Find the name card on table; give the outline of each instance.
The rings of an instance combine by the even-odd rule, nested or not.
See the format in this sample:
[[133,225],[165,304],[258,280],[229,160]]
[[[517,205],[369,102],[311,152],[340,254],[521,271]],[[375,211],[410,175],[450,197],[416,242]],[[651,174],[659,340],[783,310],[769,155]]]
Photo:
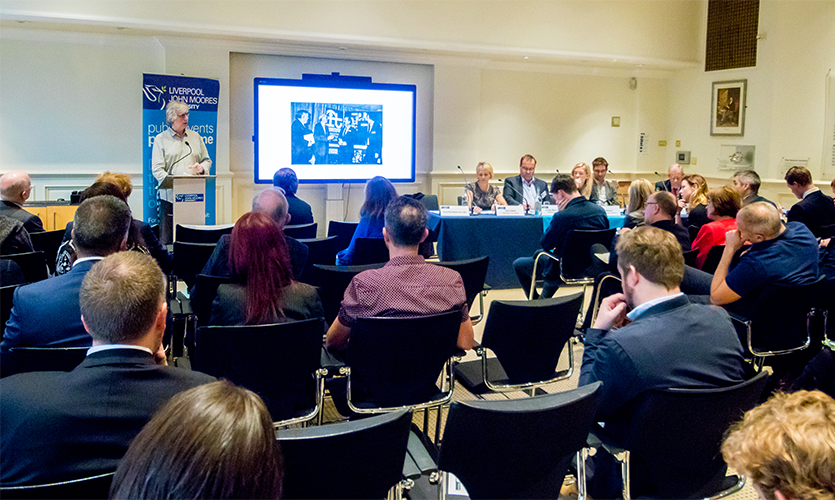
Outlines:
[[455,205],[451,206],[447,205],[440,206],[440,215],[443,217],[447,217],[451,216],[456,217],[466,217],[470,215],[468,206],[459,206]]
[[541,213],[543,217],[548,216],[552,216],[556,214],[559,210],[559,207],[556,205],[543,205],[542,208]]
[[622,215],[622,211],[620,207],[616,206],[603,206],[607,216],[618,216]]
[[496,216],[524,216],[525,214],[524,207],[521,205],[497,205],[496,208]]

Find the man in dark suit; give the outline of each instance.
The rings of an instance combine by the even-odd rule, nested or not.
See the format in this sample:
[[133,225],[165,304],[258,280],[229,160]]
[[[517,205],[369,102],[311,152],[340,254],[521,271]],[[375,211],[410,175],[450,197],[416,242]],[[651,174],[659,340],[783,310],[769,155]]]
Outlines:
[[113,196],[100,196],[84,201],[75,212],[72,238],[77,250],[78,257],[70,271],[60,276],[21,287],[15,290],[11,312],[0,347],[0,353],[6,353],[10,347],[24,346],[63,347],[91,345],[92,340],[82,324],[79,309],[79,292],[84,276],[96,263],[106,256],[125,249],[128,229],[131,223],[131,211],[124,202]]
[[[829,232],[835,223],[835,205],[832,200],[813,184],[811,173],[806,168],[796,166],[790,168],[785,175],[785,179],[790,190],[800,201],[791,207],[788,213],[788,221],[796,221],[804,223],[816,237],[830,237],[835,236]],[[830,226],[827,230],[826,226]]]
[[[551,192],[560,210],[553,218],[548,229],[540,240],[540,244],[543,249],[553,249],[553,253],[558,257],[562,255],[564,242],[569,231],[576,229],[593,230],[608,229],[609,223],[604,210],[588,200],[580,194],[572,177],[566,174],[557,174],[551,185]],[[533,257],[522,257],[515,260],[513,266],[524,292],[528,297],[532,284],[531,277],[533,273],[534,259],[537,251]],[[537,268],[546,267],[542,275],[544,279],[542,298],[551,298],[561,284],[558,265],[553,265],[554,260],[548,259],[548,264]]]
[[536,160],[532,155],[526,154],[520,159],[520,175],[505,179],[503,191],[503,196],[509,205],[523,205],[525,211],[530,210],[536,203],[536,201],[552,201],[548,193],[548,185],[546,181],[534,178],[536,164]]
[[733,189],[739,193],[743,199],[743,206],[762,201],[776,206],[773,202],[759,195],[758,192],[761,185],[761,180],[758,174],[753,170],[739,170],[732,175]]
[[612,181],[606,181],[605,179],[608,172],[608,163],[603,157],[599,157],[593,160],[592,166],[593,172],[592,187],[589,199],[591,202],[601,206],[618,206],[617,197],[617,183]]
[[298,110],[295,114],[295,118],[291,127],[291,164],[309,164],[312,156],[311,148],[310,147],[313,140],[312,133],[307,125],[310,119],[310,113],[305,110]]
[[655,185],[655,191],[664,191],[672,193],[675,198],[678,199],[682,180],[684,175],[681,165],[676,163],[671,165],[668,170],[668,179],[663,181],[658,181]]
[[[268,189],[253,199],[253,211],[266,213],[272,218],[282,232],[284,227],[291,219],[288,209],[287,199],[280,191],[273,189]],[[225,277],[231,277],[231,272],[229,265],[229,248],[231,239],[231,235],[223,235],[218,242],[213,253],[202,270],[202,274]],[[285,235],[295,280],[299,278],[304,267],[309,251],[306,245],[291,237]]]
[[283,190],[288,204],[288,213],[290,214],[293,224],[304,224],[313,223],[314,221],[310,205],[296,196],[299,183],[296,173],[290,168],[282,168],[275,173],[273,179],[273,186]]
[[93,346],[82,363],[71,372],[33,372],[16,375],[0,380],[0,445],[2,449],[0,480],[4,485],[40,484],[82,478],[113,471],[133,439],[159,408],[177,393],[216,380],[208,375],[183,369],[165,367],[165,353],[161,343],[165,328],[167,311],[165,277],[153,259],[138,252],[122,252],[105,258],[88,272],[82,284],[79,297],[81,318],[86,329],[93,338]]
[[315,124],[313,135],[315,143],[313,147],[313,152],[316,164],[327,164],[328,160],[330,135],[327,126],[327,113],[322,113],[319,117],[319,122]]
[[25,229],[30,233],[44,231],[43,224],[39,217],[23,209],[23,205],[28,199],[31,193],[31,181],[29,176],[25,172],[17,171],[13,171],[0,176],[0,214],[18,220],[23,223]]

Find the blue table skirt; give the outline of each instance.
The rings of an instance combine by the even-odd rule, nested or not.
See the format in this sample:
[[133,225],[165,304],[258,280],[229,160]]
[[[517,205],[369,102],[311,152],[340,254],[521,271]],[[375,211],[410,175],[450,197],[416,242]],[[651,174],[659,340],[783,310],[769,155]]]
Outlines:
[[[626,215],[621,215],[615,216],[607,215],[607,219],[609,220],[609,228],[620,228],[624,226]],[[553,217],[553,215],[542,216],[543,227],[543,231],[546,231]]]

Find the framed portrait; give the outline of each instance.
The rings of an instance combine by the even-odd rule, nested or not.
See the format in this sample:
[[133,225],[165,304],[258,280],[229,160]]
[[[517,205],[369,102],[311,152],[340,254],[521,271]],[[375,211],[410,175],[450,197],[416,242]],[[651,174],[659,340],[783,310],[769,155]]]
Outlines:
[[711,123],[710,132],[712,136],[743,136],[746,110],[747,80],[737,80],[733,81],[714,82],[712,86],[711,115]]

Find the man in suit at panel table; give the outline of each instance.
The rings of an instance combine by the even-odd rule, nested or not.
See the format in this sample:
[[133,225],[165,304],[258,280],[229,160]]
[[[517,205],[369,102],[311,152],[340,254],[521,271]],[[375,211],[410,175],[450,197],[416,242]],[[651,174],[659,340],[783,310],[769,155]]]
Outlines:
[[[291,219],[288,209],[288,202],[284,194],[274,189],[267,189],[253,199],[253,211],[265,213],[271,217],[282,232]],[[231,236],[227,234],[222,236],[218,242],[213,253],[202,270],[202,274],[224,277],[231,277],[231,272],[229,265],[229,249]],[[287,243],[291,261],[291,265],[295,279],[299,278],[304,267],[309,251],[306,245],[291,237],[284,235]]]
[[2,450],[0,481],[5,485],[40,484],[82,478],[113,471],[136,435],[162,405],[179,392],[214,381],[214,377],[184,369],[166,367],[162,338],[165,329],[167,310],[165,277],[153,259],[138,252],[121,252],[105,258],[86,274],[79,294],[80,312],[84,326],[93,339],[93,346],[82,363],[71,372],[34,372],[15,375],[0,380],[0,443]]
[[[587,199],[580,194],[572,177],[566,174],[557,174],[551,185],[551,192],[559,208],[559,212],[552,219],[548,229],[539,241],[542,248],[552,250],[557,257],[562,256],[564,243],[568,232],[575,229],[588,230],[608,229],[609,223],[604,210]],[[559,265],[554,260],[542,256],[540,264],[544,264],[546,259],[549,264],[539,266],[538,271],[545,267],[541,275],[544,279],[542,298],[551,298],[562,282],[559,276]],[[534,257],[522,257],[514,260],[513,267],[527,297],[533,283],[531,279],[534,265]]]
[[503,196],[509,205],[523,205],[526,212],[535,206],[536,201],[552,201],[548,193],[548,186],[547,182],[534,177],[536,165],[536,160],[532,155],[526,154],[520,159],[520,175],[505,179],[503,191]]
[[655,191],[664,191],[672,193],[675,198],[678,199],[681,186],[681,182],[684,176],[683,169],[680,164],[671,164],[668,170],[668,179],[663,181],[656,182],[655,187]]
[[273,186],[283,190],[288,206],[288,212],[294,225],[313,223],[314,219],[310,205],[296,196],[299,183],[296,173],[290,168],[282,168],[275,173],[273,179]]
[[790,190],[800,201],[791,207],[788,213],[788,222],[797,221],[804,223],[816,237],[831,237],[833,234],[825,234],[824,226],[830,226],[835,225],[835,205],[832,200],[813,184],[811,173],[805,167],[790,167],[785,176],[785,179]]
[[602,206],[618,206],[616,197],[617,193],[617,183],[613,181],[606,181],[605,179],[608,172],[608,162],[603,157],[599,157],[593,160],[592,166],[593,172],[592,187],[589,201]]
[[31,181],[29,176],[25,172],[19,171],[13,171],[0,176],[0,215],[4,215],[20,221],[29,233],[44,231],[43,224],[39,217],[23,209],[23,205],[28,199],[31,193]]
[[93,342],[81,322],[78,298],[83,278],[94,265],[106,256],[125,249],[128,230],[132,220],[129,206],[114,196],[100,196],[84,201],[75,212],[72,233],[72,239],[76,247],[78,257],[70,271],[62,275],[18,288],[14,293],[12,310],[0,346],[0,352],[7,353],[9,348],[21,346],[54,347],[89,346]]

